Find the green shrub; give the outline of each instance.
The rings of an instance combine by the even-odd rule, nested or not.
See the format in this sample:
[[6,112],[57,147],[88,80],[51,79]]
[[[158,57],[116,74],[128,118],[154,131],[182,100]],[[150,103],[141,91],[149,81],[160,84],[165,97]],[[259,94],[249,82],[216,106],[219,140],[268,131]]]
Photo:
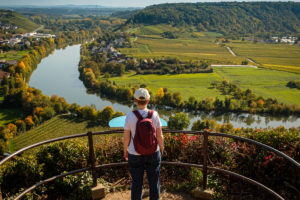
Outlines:
[[168,128],[172,130],[182,130],[186,129],[189,125],[190,124],[190,120],[187,114],[185,113],[177,113],[174,115],[170,116],[168,123]]

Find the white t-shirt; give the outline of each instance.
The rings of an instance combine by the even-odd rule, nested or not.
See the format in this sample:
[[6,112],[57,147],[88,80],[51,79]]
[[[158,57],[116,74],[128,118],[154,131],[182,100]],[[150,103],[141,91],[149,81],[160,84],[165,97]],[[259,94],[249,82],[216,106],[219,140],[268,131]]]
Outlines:
[[[136,152],[134,147],[133,140],[136,130],[136,124],[138,120],[134,113],[132,112],[131,112],[126,115],[126,116],[124,128],[126,130],[130,130],[131,132],[131,137],[129,146],[128,151],[129,154],[137,155],[141,155],[140,154]],[[161,124],[159,116],[157,112],[155,111],[154,110],[152,117],[153,122],[156,129],[161,128]],[[145,118],[148,116],[148,109],[144,109],[146,110],[138,110],[144,119]],[[159,151],[159,145],[157,145],[157,151]]]

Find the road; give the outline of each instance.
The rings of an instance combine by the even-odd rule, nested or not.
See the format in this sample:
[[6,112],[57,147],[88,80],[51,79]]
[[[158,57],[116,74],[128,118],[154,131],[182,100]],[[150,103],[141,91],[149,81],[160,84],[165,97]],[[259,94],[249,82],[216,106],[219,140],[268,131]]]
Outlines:
[[40,30],[44,28],[44,25],[41,25],[41,26],[33,31],[31,32],[38,32],[36,31]]
[[236,56],[236,55],[232,50],[231,48],[226,46],[226,47],[230,53],[234,56]]

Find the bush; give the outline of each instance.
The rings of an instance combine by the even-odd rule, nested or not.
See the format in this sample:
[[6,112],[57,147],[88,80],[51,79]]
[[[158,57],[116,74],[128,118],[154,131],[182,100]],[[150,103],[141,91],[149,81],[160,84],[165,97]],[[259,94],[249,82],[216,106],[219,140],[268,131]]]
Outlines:
[[174,115],[170,116],[168,123],[168,128],[174,130],[182,130],[186,129],[189,125],[190,124],[190,120],[187,114],[185,113],[177,113]]

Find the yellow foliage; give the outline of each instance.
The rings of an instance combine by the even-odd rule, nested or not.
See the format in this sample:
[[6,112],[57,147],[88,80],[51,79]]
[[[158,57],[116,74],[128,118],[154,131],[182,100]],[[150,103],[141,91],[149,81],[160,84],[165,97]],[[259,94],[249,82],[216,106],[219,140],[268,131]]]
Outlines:
[[34,125],[34,123],[32,119],[32,116],[27,116],[24,120],[24,121],[28,127],[29,125],[30,127]]
[[163,88],[159,88],[158,91],[157,95],[159,98],[163,98],[164,96],[164,92]]
[[44,115],[44,109],[41,107],[36,107],[34,110],[34,114],[38,116],[40,116]]
[[8,129],[10,134],[9,136],[13,136],[17,131],[17,126],[11,123],[10,122],[7,126]]
[[53,38],[49,38],[49,41],[52,43],[54,43],[54,39]]
[[259,107],[263,107],[264,103],[265,102],[261,99],[257,101],[257,106]]
[[26,66],[25,65],[23,61],[22,60],[19,64],[18,62],[18,66],[21,70],[25,71]]

